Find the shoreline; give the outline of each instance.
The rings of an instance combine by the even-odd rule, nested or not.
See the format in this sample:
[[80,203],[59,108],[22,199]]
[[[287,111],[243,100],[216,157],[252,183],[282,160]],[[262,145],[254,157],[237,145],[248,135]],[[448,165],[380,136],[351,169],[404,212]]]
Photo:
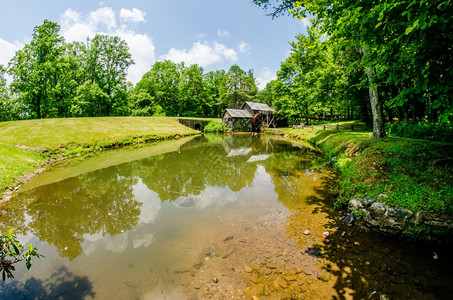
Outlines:
[[[87,148],[87,151],[80,153],[64,156],[57,158],[51,158],[49,155],[47,160],[38,168],[30,172],[24,173],[14,179],[20,182],[13,187],[9,188],[7,187],[1,194],[0,205],[10,200],[14,193],[21,189],[22,186],[33,179],[35,177],[39,175],[47,168],[58,162],[68,159],[78,157],[82,157],[89,154],[94,153],[98,153],[108,151],[125,147],[133,146],[145,144],[157,143],[172,140],[177,140],[184,137],[194,136],[203,134],[200,131],[199,133],[187,134],[175,134],[168,136],[157,137],[149,139],[140,140],[140,137],[135,141],[130,142],[130,143],[118,141],[108,146],[97,148]],[[132,135],[131,138],[135,138]]]
[[[292,140],[304,140],[320,150],[325,157],[326,163],[331,165],[340,177],[340,182],[335,192],[338,199],[334,206],[339,210],[346,210],[345,222],[350,226],[354,225],[365,230],[370,230],[398,238],[427,241],[439,241],[448,240],[453,241],[453,209],[452,200],[448,195],[452,188],[449,182],[453,175],[447,164],[442,168],[436,165],[435,161],[440,161],[444,156],[453,151],[453,145],[438,142],[429,142],[422,140],[413,140],[401,138],[371,139],[367,136],[370,132],[356,132],[349,130],[321,130],[278,128],[267,131],[272,134],[278,134]],[[419,156],[429,151],[434,153],[420,161]],[[423,197],[418,194],[421,186],[430,188],[423,190]],[[423,177],[424,173],[431,174],[429,178]],[[413,169],[406,168],[411,165]],[[419,148],[423,144],[425,148]],[[433,186],[432,182],[438,184]]]

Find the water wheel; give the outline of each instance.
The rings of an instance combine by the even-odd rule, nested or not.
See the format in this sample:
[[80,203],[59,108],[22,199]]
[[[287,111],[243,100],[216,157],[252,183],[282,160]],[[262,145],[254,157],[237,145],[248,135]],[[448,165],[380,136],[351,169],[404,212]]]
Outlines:
[[259,132],[262,125],[265,119],[264,115],[258,113],[254,115],[252,119],[252,131],[255,132]]

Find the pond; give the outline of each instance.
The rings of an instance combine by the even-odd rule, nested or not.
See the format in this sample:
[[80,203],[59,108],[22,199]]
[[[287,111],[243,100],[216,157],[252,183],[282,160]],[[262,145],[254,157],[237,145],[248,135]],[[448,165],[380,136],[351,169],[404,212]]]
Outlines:
[[126,148],[92,155],[92,157],[63,162],[33,179],[1,207],[0,229],[14,228],[23,243],[32,243],[46,257],[34,260],[30,272],[18,265],[14,279],[0,285],[0,299],[7,299],[280,299],[445,299],[453,297],[452,247],[437,243],[430,245],[400,241],[345,226],[341,220],[339,212],[333,209],[331,191],[336,178],[332,172],[319,167],[320,155],[308,146],[277,137],[246,135],[205,135],[137,147]]

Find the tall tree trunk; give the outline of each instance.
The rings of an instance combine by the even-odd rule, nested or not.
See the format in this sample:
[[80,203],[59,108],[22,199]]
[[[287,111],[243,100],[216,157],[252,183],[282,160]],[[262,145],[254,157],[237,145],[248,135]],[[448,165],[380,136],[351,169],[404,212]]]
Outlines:
[[[379,97],[377,85],[376,87],[373,82],[373,77],[375,74],[374,70],[370,67],[366,67],[366,72],[368,80],[369,86],[369,95],[371,107],[372,114],[373,128],[373,132],[371,138],[386,138],[387,136],[385,132],[385,126],[383,114],[383,108],[382,101]],[[362,50],[363,55],[366,55],[366,50]]]

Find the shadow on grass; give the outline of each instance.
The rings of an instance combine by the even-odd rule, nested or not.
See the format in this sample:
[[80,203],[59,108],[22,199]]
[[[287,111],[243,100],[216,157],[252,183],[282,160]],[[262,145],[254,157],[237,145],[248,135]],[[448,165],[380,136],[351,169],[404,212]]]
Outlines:
[[95,294],[92,290],[92,284],[87,277],[78,276],[68,271],[66,267],[62,267],[50,276],[50,278],[44,281],[33,278],[28,279],[23,283],[16,280],[9,282],[8,281],[0,283],[0,299],[19,299],[23,300],[34,299],[69,299],[73,300],[84,299],[89,296],[94,298]]
[[439,242],[431,244],[410,242],[372,232],[368,232],[355,227],[347,227],[340,218],[341,213],[333,208],[334,199],[331,194],[331,188],[336,178],[329,176],[323,180],[322,185],[316,189],[316,195],[307,198],[308,203],[316,206],[312,214],[323,213],[327,214],[329,221],[325,228],[331,233],[327,240],[318,241],[303,250],[307,254],[319,259],[325,271],[330,274],[330,280],[334,280],[334,288],[337,294],[333,299],[349,299],[351,294],[353,299],[451,299],[453,292],[453,245],[445,245]]

